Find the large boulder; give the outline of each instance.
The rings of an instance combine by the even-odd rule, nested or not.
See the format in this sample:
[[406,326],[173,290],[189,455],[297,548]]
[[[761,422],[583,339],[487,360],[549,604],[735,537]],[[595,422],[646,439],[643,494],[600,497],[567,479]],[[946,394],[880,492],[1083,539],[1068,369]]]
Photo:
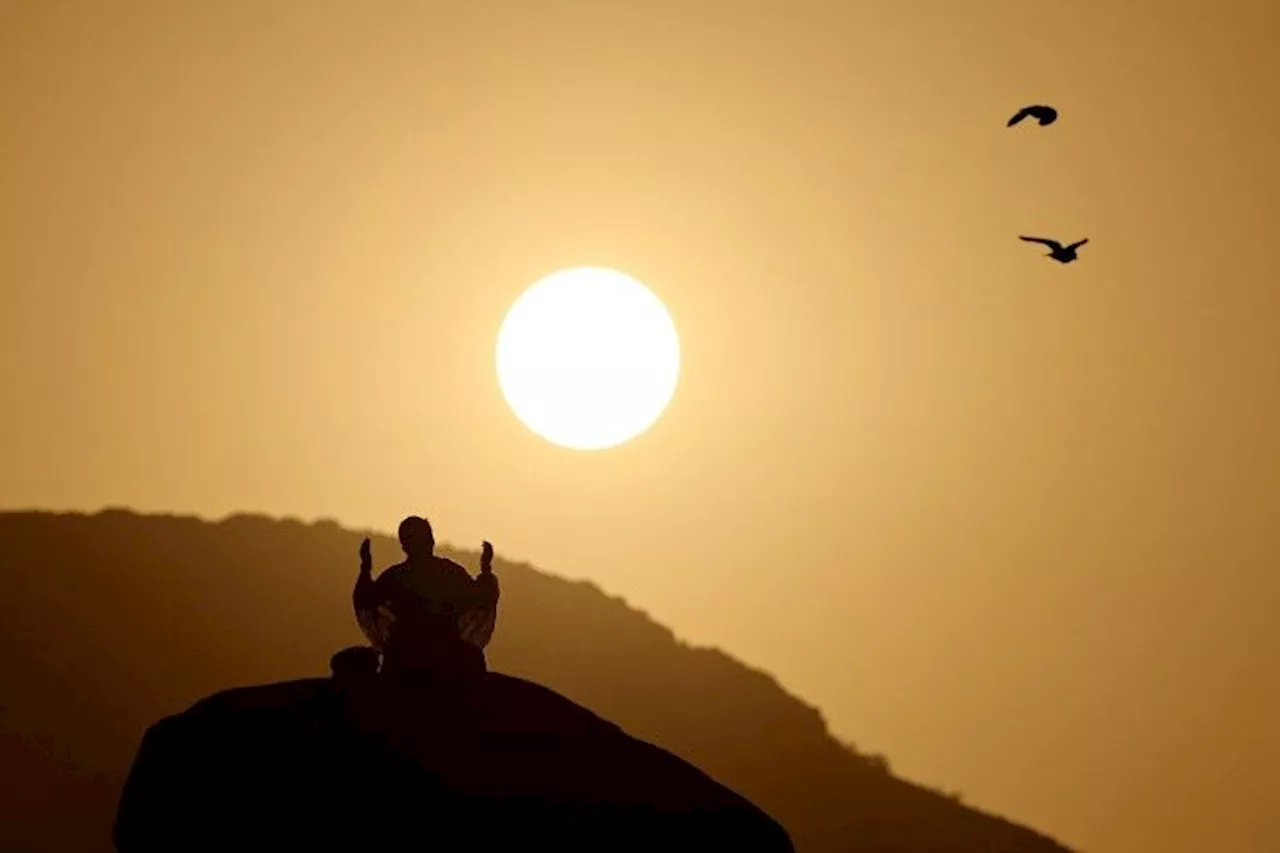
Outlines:
[[735,851],[790,853],[792,846],[786,830],[755,806],[678,757],[625,733],[617,726],[547,688],[525,680],[482,670],[450,679],[379,675],[373,655],[353,650],[334,657],[332,677],[229,690],[204,699],[183,713],[161,720],[146,732],[120,801],[114,838],[119,853],[317,849],[459,851]]

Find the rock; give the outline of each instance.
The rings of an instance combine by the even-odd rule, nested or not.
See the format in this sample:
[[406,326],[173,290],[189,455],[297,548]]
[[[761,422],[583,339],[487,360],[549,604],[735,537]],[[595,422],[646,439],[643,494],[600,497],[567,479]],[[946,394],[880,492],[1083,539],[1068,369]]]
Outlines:
[[114,838],[119,853],[319,849],[366,850],[392,849],[482,851],[742,851],[746,853],[790,853],[793,848],[786,830],[754,805],[678,757],[638,739],[552,690],[522,679],[475,669],[462,678],[378,675],[365,651],[348,649],[331,659],[334,676],[231,690],[204,699],[183,713],[160,720],[146,732],[120,801]]

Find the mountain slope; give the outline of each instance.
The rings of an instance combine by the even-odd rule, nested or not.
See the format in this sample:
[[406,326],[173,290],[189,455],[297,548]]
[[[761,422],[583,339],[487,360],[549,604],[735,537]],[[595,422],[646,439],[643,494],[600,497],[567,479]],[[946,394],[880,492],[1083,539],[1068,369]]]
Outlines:
[[[47,792],[62,778],[62,806],[44,808],[44,814],[85,814],[85,820],[52,822],[29,804],[0,799],[0,849],[18,850],[78,831],[77,849],[107,850],[104,793],[117,791],[144,729],[162,715],[179,712],[200,697],[229,687],[323,674],[334,650],[362,641],[349,608],[359,535],[324,521],[313,525],[242,515],[215,524],[188,517],[147,516],[113,509],[99,514],[0,513],[0,673],[0,747],[20,756]],[[589,584],[570,582],[496,560],[503,591],[498,630],[489,654],[490,668],[544,683],[639,736],[682,756],[760,805],[787,826],[799,851],[1056,852],[1066,850],[1050,839],[888,774],[878,761],[852,752],[831,737],[819,712],[783,691],[774,680],[717,651],[686,647],[668,630]],[[374,540],[375,563],[382,566],[399,553],[392,539]],[[475,569],[476,555],[440,549]]]

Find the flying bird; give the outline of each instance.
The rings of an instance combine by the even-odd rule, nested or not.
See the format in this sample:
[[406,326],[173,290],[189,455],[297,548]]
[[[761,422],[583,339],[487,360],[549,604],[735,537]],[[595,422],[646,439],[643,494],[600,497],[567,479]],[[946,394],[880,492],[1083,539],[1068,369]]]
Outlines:
[[1022,241],[1041,243],[1051,249],[1047,256],[1065,264],[1077,259],[1077,248],[1089,242],[1087,238],[1065,246],[1060,242],[1050,239],[1027,236],[1019,236]]
[[1057,119],[1058,113],[1053,107],[1045,105],[1031,105],[1023,108],[1007,121],[1007,127],[1011,127],[1029,117],[1035,118],[1041,126],[1049,125]]

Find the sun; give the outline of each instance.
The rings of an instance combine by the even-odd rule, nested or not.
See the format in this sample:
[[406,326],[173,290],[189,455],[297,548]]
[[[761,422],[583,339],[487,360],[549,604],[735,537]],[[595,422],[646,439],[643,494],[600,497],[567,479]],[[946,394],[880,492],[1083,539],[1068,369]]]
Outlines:
[[620,272],[600,267],[582,267],[556,272],[536,282],[515,301],[500,328],[496,349],[496,368],[501,391],[516,416],[535,433],[555,445],[580,450],[600,450],[620,445],[644,433],[656,422],[674,395],[680,372],[680,345],[672,318],[659,298],[640,282]]

